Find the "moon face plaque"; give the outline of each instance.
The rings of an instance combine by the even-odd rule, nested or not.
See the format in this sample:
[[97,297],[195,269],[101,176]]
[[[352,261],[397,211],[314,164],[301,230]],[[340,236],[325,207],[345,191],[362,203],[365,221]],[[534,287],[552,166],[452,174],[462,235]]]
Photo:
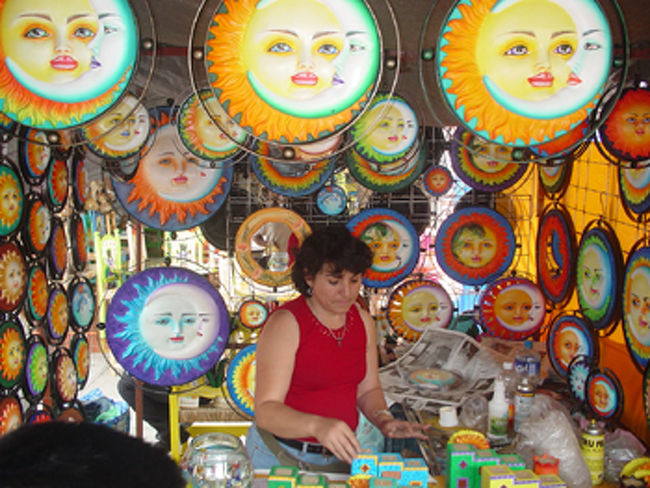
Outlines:
[[521,340],[531,336],[540,329],[545,317],[545,298],[535,283],[525,278],[510,277],[500,279],[490,284],[483,293],[480,300],[480,317],[489,334],[509,340]]
[[333,134],[352,122],[370,99],[379,75],[382,50],[379,29],[367,4],[362,0],[305,0],[298,2],[291,0],[225,0],[209,25],[206,45],[206,66],[212,89],[229,116],[257,138],[282,143],[304,143]]
[[371,287],[383,287],[390,286],[403,279],[411,273],[417,263],[419,256],[419,246],[418,235],[410,221],[398,212],[387,208],[372,208],[363,210],[351,219],[347,225],[352,234],[364,241],[370,248],[373,254],[371,267],[365,272],[362,278],[364,285]]
[[[613,39],[607,18],[597,2],[585,0],[457,0],[450,10],[441,30],[436,66],[439,83],[445,100],[460,122],[483,138],[501,144],[519,146],[533,146],[562,136],[587,118],[600,98],[612,65]],[[541,67],[537,65],[538,53],[544,53],[545,61]]]
[[167,267],[163,268],[150,268],[133,276],[118,289],[108,308],[106,327],[108,344],[116,359],[130,374],[148,383],[158,385],[175,385],[189,382],[206,373],[219,359],[224,349],[229,331],[228,313],[223,299],[210,282],[193,272],[184,268]]
[[0,90],[0,110],[12,119],[26,126],[44,129],[63,129],[84,123],[100,115],[116,102],[124,91],[134,71],[138,49],[138,31],[135,18],[128,0],[84,0],[73,2],[22,2],[18,0],[6,0],[0,14],[0,43],[3,55],[0,61],[0,70],[3,81]]
[[445,273],[458,282],[470,285],[479,285],[489,282],[506,271],[512,262],[515,250],[515,238],[513,230],[510,224],[500,213],[485,207],[467,207],[453,213],[443,222],[436,236],[435,251],[438,262]]
[[599,345],[593,329],[583,317],[575,314],[563,313],[554,320],[550,328],[547,341],[547,348],[551,364],[556,372],[562,377],[567,378],[572,361],[578,357],[585,357],[596,363],[599,355]]
[[626,266],[623,284],[623,328],[628,349],[638,369],[642,372],[650,361],[650,247],[638,247],[628,258]]

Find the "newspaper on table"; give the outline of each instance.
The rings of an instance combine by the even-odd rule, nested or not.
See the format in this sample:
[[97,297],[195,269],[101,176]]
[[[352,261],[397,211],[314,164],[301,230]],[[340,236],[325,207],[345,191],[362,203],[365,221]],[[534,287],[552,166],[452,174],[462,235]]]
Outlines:
[[[409,407],[418,410],[424,409],[437,411],[441,405],[459,406],[471,395],[489,392],[493,382],[499,371],[500,364],[489,349],[482,347],[476,340],[464,333],[440,328],[427,328],[413,346],[402,356],[392,363],[379,370],[380,381],[388,400],[408,403]],[[433,378],[431,382],[426,381],[427,376]]]

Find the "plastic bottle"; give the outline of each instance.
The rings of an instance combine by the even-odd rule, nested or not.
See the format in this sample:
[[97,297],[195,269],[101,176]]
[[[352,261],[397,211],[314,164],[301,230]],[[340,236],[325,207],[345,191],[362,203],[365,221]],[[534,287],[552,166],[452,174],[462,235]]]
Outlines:
[[595,419],[592,419],[582,432],[581,439],[581,452],[590,472],[593,486],[603,483],[604,478],[604,462],[605,440],[604,431],[598,424]]
[[505,397],[508,404],[508,436],[511,437],[514,430],[514,397],[517,381],[517,376],[514,371],[512,362],[508,361],[502,363],[502,367],[497,377],[499,379],[503,382],[505,389]]
[[522,423],[529,417],[535,394],[535,387],[528,376],[524,375],[519,377],[515,393],[514,431],[519,432]]
[[492,445],[502,445],[508,443],[508,421],[509,405],[506,398],[505,385],[502,379],[497,378],[494,383],[494,391],[492,398],[488,404],[488,430],[487,437]]
[[541,358],[538,352],[533,349],[533,341],[529,339],[524,342],[523,346],[518,350],[515,356],[514,365],[514,369],[517,375],[522,376],[528,376],[531,383],[535,386],[539,385],[540,376]]

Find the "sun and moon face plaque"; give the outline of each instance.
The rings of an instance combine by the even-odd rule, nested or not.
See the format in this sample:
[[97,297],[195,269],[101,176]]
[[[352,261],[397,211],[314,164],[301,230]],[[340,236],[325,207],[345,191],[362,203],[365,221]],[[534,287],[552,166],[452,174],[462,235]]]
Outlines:
[[[484,139],[508,146],[534,146],[562,136],[587,119],[601,97],[611,71],[614,44],[610,25],[598,2],[586,0],[457,0],[450,9],[441,30],[436,68],[439,85],[447,105],[463,125]],[[540,53],[544,55],[543,63],[538,63]]]

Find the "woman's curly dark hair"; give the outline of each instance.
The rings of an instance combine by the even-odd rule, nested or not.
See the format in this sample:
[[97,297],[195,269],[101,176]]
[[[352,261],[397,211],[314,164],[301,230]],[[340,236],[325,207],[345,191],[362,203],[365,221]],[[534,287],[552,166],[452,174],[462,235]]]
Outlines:
[[309,295],[309,287],[305,280],[316,275],[326,263],[333,265],[335,272],[349,271],[355,274],[364,273],[372,263],[372,252],[366,244],[356,237],[343,225],[331,225],[316,230],[306,238],[298,252],[292,268],[291,276],[296,289],[303,295]]

